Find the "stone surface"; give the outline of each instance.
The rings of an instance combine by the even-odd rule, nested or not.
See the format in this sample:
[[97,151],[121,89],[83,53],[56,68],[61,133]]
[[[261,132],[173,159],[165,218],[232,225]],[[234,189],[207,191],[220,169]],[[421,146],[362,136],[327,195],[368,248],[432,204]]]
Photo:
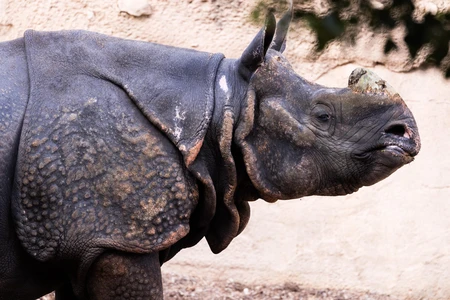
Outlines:
[[152,11],[152,8],[149,3],[148,0],[118,0],[118,6],[120,10],[121,11],[125,12],[133,16],[139,17],[142,16],[147,16],[151,15]]

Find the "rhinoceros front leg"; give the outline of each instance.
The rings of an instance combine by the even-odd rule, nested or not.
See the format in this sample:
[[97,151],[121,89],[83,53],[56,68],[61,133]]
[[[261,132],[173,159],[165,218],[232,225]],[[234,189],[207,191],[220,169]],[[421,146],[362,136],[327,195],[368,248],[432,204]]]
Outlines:
[[158,253],[146,254],[131,254],[119,252],[110,252],[104,254],[97,259],[89,273],[87,283],[87,291],[89,299],[101,300],[114,299],[146,299],[163,300],[161,273]]

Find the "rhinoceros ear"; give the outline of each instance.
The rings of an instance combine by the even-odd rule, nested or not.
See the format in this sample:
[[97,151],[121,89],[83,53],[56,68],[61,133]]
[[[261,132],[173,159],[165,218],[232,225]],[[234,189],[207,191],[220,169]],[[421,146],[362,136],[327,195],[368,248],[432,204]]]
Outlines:
[[271,45],[270,49],[272,49],[282,53],[285,50],[286,46],[286,38],[292,18],[293,18],[293,4],[292,0],[291,0],[289,5],[289,9],[288,10],[281,19],[277,22],[275,37]]
[[266,18],[265,25],[256,36],[250,44],[243,53],[239,61],[239,68],[241,72],[245,77],[249,78],[264,61],[266,53],[270,46],[272,42],[273,38],[275,34],[276,22],[275,17],[273,13],[269,12]]

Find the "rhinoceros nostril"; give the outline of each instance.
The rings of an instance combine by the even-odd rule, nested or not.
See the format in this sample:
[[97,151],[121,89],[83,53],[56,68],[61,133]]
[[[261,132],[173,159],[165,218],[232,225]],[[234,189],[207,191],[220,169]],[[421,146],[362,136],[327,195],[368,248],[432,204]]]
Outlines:
[[405,125],[401,124],[396,124],[389,126],[385,131],[386,134],[390,134],[402,137],[408,138],[412,137],[411,136],[408,130]]

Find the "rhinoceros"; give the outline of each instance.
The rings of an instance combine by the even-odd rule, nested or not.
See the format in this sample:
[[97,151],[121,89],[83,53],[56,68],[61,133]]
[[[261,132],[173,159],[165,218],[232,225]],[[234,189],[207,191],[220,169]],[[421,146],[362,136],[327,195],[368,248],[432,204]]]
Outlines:
[[390,85],[368,69],[357,69],[350,75],[348,88],[330,88],[309,82],[296,74],[282,54],[292,13],[288,11],[277,23],[273,14],[269,14],[263,27],[239,59],[227,59],[222,55],[122,39],[85,31],[39,32],[27,31],[21,39],[0,43],[0,299],[33,299],[56,289],[56,299],[162,299],[161,265],[182,249],[197,244],[204,236],[214,254],[220,252],[245,228],[250,216],[249,202],[260,198],[270,202],[313,195],[344,195],[380,181],[413,159],[419,153],[420,139],[413,115]]

